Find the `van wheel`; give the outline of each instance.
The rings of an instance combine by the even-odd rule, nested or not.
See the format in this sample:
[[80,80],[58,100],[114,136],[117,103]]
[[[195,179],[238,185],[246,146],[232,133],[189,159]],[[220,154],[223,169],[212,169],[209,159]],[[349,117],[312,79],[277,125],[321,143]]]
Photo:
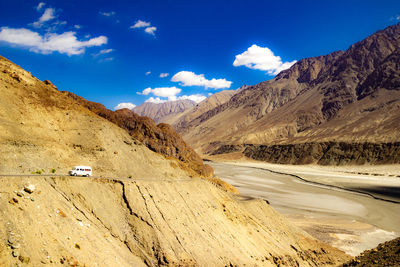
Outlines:
[[89,177],[89,174],[86,174],[86,177]]
[[76,172],[73,176],[77,176]]

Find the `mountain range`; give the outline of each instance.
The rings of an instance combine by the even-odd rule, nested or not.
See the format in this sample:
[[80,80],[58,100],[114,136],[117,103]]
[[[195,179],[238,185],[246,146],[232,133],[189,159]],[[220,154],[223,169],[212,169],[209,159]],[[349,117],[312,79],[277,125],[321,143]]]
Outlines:
[[303,59],[299,61],[290,68],[279,73],[274,79],[244,88],[233,95],[228,101],[191,118],[182,127],[174,125],[186,141],[202,155],[217,155],[230,153],[233,157],[243,156],[271,162],[300,164],[307,163],[332,164],[400,163],[400,23],[377,32],[369,37],[351,46],[345,51],[337,51],[327,55]]
[[[157,124],[148,117],[142,117],[127,109],[112,111],[100,104],[88,101],[72,93],[60,91],[49,81],[41,81],[7,59],[0,57],[0,207],[0,266],[39,266],[43,265],[96,266],[228,266],[238,265],[335,266],[352,258],[343,252],[317,240],[302,230],[292,225],[263,199],[244,200],[231,193],[237,193],[233,187],[214,177],[211,167],[204,165],[199,157],[168,124]],[[77,165],[92,166],[94,177],[67,177],[68,170]]]

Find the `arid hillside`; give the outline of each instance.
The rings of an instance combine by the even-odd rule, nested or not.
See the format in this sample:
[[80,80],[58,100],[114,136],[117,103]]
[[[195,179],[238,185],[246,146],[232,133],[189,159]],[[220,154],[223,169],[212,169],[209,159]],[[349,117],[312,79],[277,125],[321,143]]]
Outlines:
[[[350,259],[345,253],[320,242],[298,228],[292,226],[263,200],[244,200],[229,191],[235,190],[214,177],[205,179],[191,173],[178,162],[186,162],[176,158],[181,155],[179,137],[168,125],[160,124],[156,126],[149,118],[141,117],[127,109],[113,112],[96,103],[90,102],[70,93],[60,91],[49,81],[42,82],[8,60],[0,58],[0,151],[0,266],[41,266],[211,266],[247,265],[278,266],[316,266],[320,265],[335,266]],[[62,176],[74,165],[91,165],[95,176],[106,176],[119,178],[95,178]]]
[[[350,259],[346,254],[314,239],[304,232],[288,224],[285,219],[262,200],[240,201],[202,179],[130,181],[104,180],[85,178],[48,178],[37,177],[0,177],[0,209],[0,266],[8,266],[23,262],[36,266],[46,265],[55,266],[242,266],[335,266]],[[32,194],[23,190],[27,184],[29,189],[34,185]]]
[[139,116],[131,110],[125,109],[114,111],[106,109],[102,104],[89,101],[70,92],[62,92],[62,93],[75,100],[88,109],[98,115],[126,130],[132,137],[141,142],[151,150],[171,159],[175,159],[180,168],[185,170],[189,175],[194,176],[210,177],[213,175],[213,171],[211,167],[204,164],[202,160],[199,156],[190,146],[185,143],[181,137],[172,127],[167,124],[161,123],[157,125],[155,123],[151,118]]
[[[212,169],[202,163],[201,159],[181,138],[174,130],[167,126],[156,126],[151,119],[138,116],[132,112],[124,110],[115,113],[106,109],[103,105],[87,101],[70,93],[60,92],[50,81],[41,82],[29,73],[4,58],[0,58],[0,91],[2,96],[0,100],[0,114],[1,126],[0,141],[2,163],[0,167],[0,173],[29,173],[44,169],[44,173],[54,169],[58,173],[67,173],[68,169],[75,165],[91,165],[95,170],[95,174],[110,174],[126,176],[145,176],[154,175],[162,176],[166,173],[176,174],[183,170],[180,175],[197,175],[208,176],[212,175]],[[169,162],[162,159],[167,157],[171,159]],[[147,171],[153,168],[155,169],[154,173]],[[149,148],[158,154],[151,152]],[[89,110],[89,105],[93,110]]]
[[[273,79],[244,89],[236,94],[227,102],[199,116],[188,123],[186,129],[179,129],[185,139],[198,151],[204,154],[212,153],[216,154],[237,151],[244,152],[248,157],[275,162],[288,163],[308,163],[319,162],[327,152],[330,158],[327,162],[331,164],[354,163],[390,163],[399,162],[400,120],[400,23],[377,32],[364,40],[352,45],[347,51],[340,51],[324,56],[302,59],[289,69],[281,72]],[[274,160],[271,155],[284,153],[284,160],[278,161]],[[310,146],[310,151],[304,154],[308,159],[295,152],[304,150]],[[315,149],[320,155],[315,158],[308,157]],[[349,154],[346,149],[352,146],[358,150]],[[337,161],[346,156],[347,160]]]
[[134,112],[141,116],[146,116],[152,118],[156,123],[165,122],[165,118],[176,116],[185,111],[195,106],[197,102],[187,99],[184,100],[168,101],[164,103],[154,103],[146,102],[138,106],[133,109]]

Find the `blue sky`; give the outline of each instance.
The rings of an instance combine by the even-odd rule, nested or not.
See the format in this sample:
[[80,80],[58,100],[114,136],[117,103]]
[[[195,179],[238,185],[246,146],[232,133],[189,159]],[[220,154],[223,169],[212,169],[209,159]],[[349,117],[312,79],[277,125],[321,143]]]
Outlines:
[[29,71],[41,80],[49,79],[61,90],[71,91],[89,100],[102,103],[112,109],[120,103],[131,103],[138,105],[146,101],[161,101],[188,98],[198,101],[210,94],[226,89],[236,89],[243,85],[251,85],[273,78],[276,73],[303,58],[322,55],[338,50],[345,50],[352,44],[383,28],[400,22],[400,1],[357,1],[353,0],[341,1],[198,1],[118,1],[38,1],[14,0],[2,2],[0,13],[0,54]]

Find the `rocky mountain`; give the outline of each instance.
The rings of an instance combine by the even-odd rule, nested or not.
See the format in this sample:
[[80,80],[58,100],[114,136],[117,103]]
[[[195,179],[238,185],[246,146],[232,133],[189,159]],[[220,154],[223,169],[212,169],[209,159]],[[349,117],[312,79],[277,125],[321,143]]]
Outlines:
[[146,102],[141,105],[134,108],[133,111],[141,116],[146,116],[152,119],[157,123],[161,122],[165,122],[165,118],[178,115],[187,110],[195,106],[197,102],[187,99],[183,100],[169,101],[162,103],[154,103]]
[[[0,61],[0,172],[0,266],[60,266],[248,266],[336,266],[349,260],[349,256],[338,250],[320,242],[298,228],[291,225],[264,200],[244,200],[221,187],[222,183],[216,178],[201,179],[199,174],[194,177],[178,164],[194,154],[180,153],[185,146],[169,126],[161,124],[157,126],[148,118],[141,117],[129,110],[109,111],[99,104],[87,101],[71,93],[61,92],[49,81],[41,82],[29,73],[1,56]],[[62,176],[74,165],[89,165],[93,167],[93,174],[102,178]]]
[[214,108],[219,105],[226,103],[234,94],[238,92],[238,90],[225,90],[214,94],[210,96],[193,107],[188,109],[181,113],[174,116],[171,116],[166,119],[165,122],[170,124],[176,129],[180,131],[186,128],[188,122],[193,120],[202,114]]
[[321,164],[372,163],[400,163],[400,60],[400,25],[398,24],[377,32],[369,37],[351,46],[348,50],[335,52],[328,55],[300,60],[289,69],[281,72],[273,79],[244,89],[232,96],[229,101],[206,112],[189,122],[185,129],[178,128],[184,139],[202,153],[219,154],[229,152],[240,152],[251,158],[283,163],[311,163],[316,162]]

